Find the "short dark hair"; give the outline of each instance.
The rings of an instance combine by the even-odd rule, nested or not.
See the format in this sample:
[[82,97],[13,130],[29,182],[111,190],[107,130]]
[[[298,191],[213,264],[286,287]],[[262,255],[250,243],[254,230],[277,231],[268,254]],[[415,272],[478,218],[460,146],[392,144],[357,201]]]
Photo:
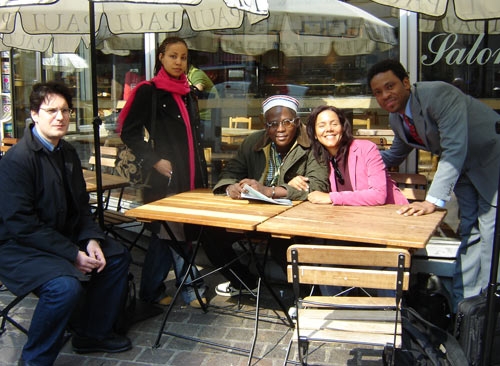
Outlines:
[[400,62],[396,60],[391,59],[387,59],[377,63],[370,68],[368,72],[367,79],[368,85],[370,85],[372,79],[375,75],[389,71],[391,71],[402,81],[408,77],[408,73]]
[[41,106],[49,94],[54,94],[59,95],[63,97],[66,101],[68,108],[73,109],[72,98],[72,94],[69,88],[63,83],[55,81],[50,81],[33,85],[30,97],[30,110],[33,111],[38,112]]
[[317,118],[319,114],[327,110],[329,110],[337,114],[339,118],[341,126],[343,127],[343,131],[337,155],[337,160],[347,159],[349,148],[354,138],[352,130],[352,124],[343,111],[337,107],[326,105],[315,107],[309,116],[306,128],[308,136],[311,142],[313,153],[316,159],[321,162],[327,162],[330,158],[328,150],[316,139],[315,127]]

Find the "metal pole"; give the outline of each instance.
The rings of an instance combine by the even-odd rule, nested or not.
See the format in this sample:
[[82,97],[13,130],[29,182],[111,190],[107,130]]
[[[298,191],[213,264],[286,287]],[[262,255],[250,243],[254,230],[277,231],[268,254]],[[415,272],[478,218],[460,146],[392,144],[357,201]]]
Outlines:
[[89,0],[89,11],[90,43],[91,75],[91,88],[93,112],[93,125],[95,157],[95,167],[97,190],[97,211],[99,224],[104,230],[103,201],[103,196],[102,183],[100,153],[100,139],[99,132],[102,121],[98,114],[97,82],[96,53],[96,36],[95,13],[93,0]]

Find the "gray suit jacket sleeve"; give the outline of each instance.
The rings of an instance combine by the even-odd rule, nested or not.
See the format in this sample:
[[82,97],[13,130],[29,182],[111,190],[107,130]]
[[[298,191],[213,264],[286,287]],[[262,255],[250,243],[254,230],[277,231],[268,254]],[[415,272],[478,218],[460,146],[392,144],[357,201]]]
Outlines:
[[469,96],[465,95],[452,85],[442,82],[428,82],[426,83],[418,83],[413,89],[413,96],[411,106],[414,121],[420,136],[424,136],[425,149],[440,157],[437,169],[428,192],[430,196],[446,201],[450,200],[453,189],[463,168],[468,153],[469,127]]
[[390,114],[390,124],[395,133],[395,138],[393,146],[389,151],[383,153],[384,161],[388,167],[390,163],[400,163],[404,154],[408,154],[414,147],[429,151],[440,158],[436,172],[428,192],[430,196],[447,201],[451,198],[451,193],[461,173],[466,174],[480,193],[488,202],[493,202],[496,190],[496,183],[492,184],[495,180],[486,178],[493,171],[497,172],[499,167],[500,137],[494,133],[494,122],[500,120],[500,116],[487,106],[479,101],[463,93],[450,84],[436,81],[416,83],[412,89],[411,105],[412,117],[419,135],[424,141],[424,147],[408,142],[404,132],[401,120],[397,114]]

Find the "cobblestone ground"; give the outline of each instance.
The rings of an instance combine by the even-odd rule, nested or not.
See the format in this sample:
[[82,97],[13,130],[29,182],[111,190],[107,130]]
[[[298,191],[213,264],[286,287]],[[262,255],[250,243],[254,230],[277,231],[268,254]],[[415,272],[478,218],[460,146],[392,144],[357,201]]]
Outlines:
[[[207,343],[196,342],[166,334],[161,335],[159,347],[154,347],[164,315],[158,315],[134,324],[128,334],[134,345],[130,351],[116,354],[102,353],[79,355],[73,352],[70,342],[66,344],[55,363],[55,366],[72,365],[118,365],[122,366],[141,365],[154,365],[205,366],[247,365],[249,349],[254,335],[256,298],[244,296],[238,306],[238,299],[215,296],[214,287],[225,279],[217,273],[207,277],[206,281],[209,286],[210,306],[207,313],[199,309],[194,309],[177,301],[170,314],[165,328],[167,332],[200,338]],[[289,342],[293,331],[287,324],[282,311],[267,289],[263,288],[262,293],[256,345],[250,365],[274,366],[283,364]],[[335,344],[311,346],[310,365],[356,365],[377,366],[382,365],[380,349]],[[0,336],[0,365],[16,365],[27,337],[8,323],[6,332]],[[38,299],[31,295],[26,298],[10,314],[27,328]],[[285,282],[275,278],[272,282],[272,287],[288,308],[292,301],[292,290]],[[207,273],[212,270],[201,251],[197,261],[202,273]],[[6,305],[14,296],[7,291],[2,291],[0,295],[0,308]],[[140,279],[140,266],[132,265],[131,270],[134,274],[137,287]],[[290,354],[290,366],[298,361],[295,343]],[[173,276],[168,276],[167,287],[173,295],[175,290]],[[133,256],[136,261],[140,262],[144,256],[142,251],[134,249]],[[215,345],[215,343],[227,345],[237,348],[237,350],[228,350]]]

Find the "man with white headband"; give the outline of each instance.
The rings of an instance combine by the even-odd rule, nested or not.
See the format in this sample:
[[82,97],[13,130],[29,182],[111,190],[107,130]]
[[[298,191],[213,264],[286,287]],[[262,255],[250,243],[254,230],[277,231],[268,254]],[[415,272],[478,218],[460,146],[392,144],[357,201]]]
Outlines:
[[[226,194],[234,199],[240,199],[243,186],[247,184],[268,197],[273,198],[286,198],[292,200],[306,200],[310,191],[329,192],[327,167],[314,159],[305,127],[297,116],[299,103],[295,98],[285,95],[276,95],[268,98],[262,103],[265,125],[265,129],[257,131],[246,138],[239,148],[236,156],[230,160],[219,176],[219,180],[213,190],[214,194]],[[225,265],[237,257],[232,247],[233,242],[243,239],[242,235],[227,232],[223,229],[205,228],[204,248],[208,258],[218,267]],[[243,293],[251,293],[256,286],[257,279],[246,266],[237,261],[220,272],[230,281],[217,285],[216,294],[223,296],[234,296]],[[285,252],[291,241],[272,238],[271,252],[274,259],[284,269],[286,265]]]

